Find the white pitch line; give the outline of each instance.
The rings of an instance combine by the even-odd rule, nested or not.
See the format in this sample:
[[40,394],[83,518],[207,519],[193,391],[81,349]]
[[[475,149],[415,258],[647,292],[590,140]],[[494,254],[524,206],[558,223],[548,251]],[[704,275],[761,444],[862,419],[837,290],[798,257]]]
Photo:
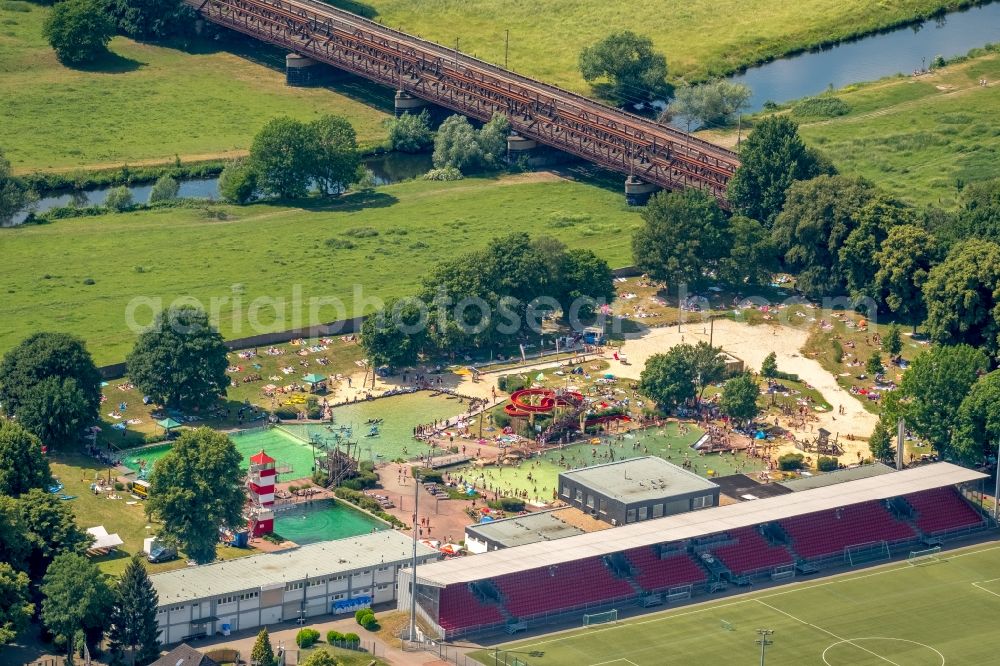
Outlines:
[[868,649],[848,639],[843,638],[832,632],[812,623],[806,621],[756,598],[757,602],[771,609],[792,619],[793,620],[827,634],[836,639],[842,642],[850,644],[857,648],[870,654],[894,666],[900,666],[899,664]]
[[981,585],[986,584],[1000,580],[1000,578],[996,578],[988,580],[984,581],[974,582],[973,581],[972,586],[996,597],[1000,597],[1000,593],[990,590]]
[[612,660],[603,662],[596,663],[589,666],[605,666],[609,664],[613,664],[623,662],[630,664],[633,666],[637,666],[639,665],[626,658],[620,658]]

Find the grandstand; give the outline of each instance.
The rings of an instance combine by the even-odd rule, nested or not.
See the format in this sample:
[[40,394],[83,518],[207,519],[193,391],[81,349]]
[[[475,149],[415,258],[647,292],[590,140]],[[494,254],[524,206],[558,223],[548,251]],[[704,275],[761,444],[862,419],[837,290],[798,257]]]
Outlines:
[[[417,612],[445,638],[559,622],[578,622],[584,613],[655,605],[699,596],[757,580],[775,580],[821,569],[840,568],[890,556],[904,555],[925,542],[958,538],[990,527],[990,516],[966,499],[961,491],[985,478],[984,474],[946,463],[939,463],[758,500],[675,515],[609,530],[566,537],[556,544],[541,542],[426,565],[418,572]],[[409,584],[400,584],[400,608],[409,608]]]

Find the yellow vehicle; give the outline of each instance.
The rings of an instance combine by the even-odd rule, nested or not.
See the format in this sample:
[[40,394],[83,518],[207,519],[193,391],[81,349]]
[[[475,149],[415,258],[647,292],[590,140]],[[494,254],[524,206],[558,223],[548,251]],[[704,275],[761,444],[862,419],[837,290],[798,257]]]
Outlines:
[[148,499],[150,486],[149,481],[141,480],[137,480],[131,483],[130,491],[136,496],[142,499]]

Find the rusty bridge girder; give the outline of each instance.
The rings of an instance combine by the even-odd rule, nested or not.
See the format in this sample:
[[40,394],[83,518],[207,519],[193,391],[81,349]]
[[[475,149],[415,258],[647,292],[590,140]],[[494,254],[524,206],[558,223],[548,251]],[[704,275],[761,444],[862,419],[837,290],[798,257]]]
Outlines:
[[709,192],[727,209],[726,186],[739,164],[737,154],[688,134],[515,73],[314,0],[184,0],[209,21],[407,93],[485,122],[498,113],[506,116],[518,134],[621,173],[673,190],[693,188]]

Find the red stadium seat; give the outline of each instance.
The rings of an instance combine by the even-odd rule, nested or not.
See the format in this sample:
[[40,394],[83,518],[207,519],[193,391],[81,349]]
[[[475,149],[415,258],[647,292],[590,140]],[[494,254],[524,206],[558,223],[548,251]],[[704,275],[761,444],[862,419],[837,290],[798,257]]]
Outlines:
[[904,496],[907,501],[915,510],[917,514],[916,525],[926,535],[940,534],[948,531],[978,526],[983,523],[983,519],[961,496],[955,488],[950,487],[931,490]]
[[771,569],[778,566],[793,564],[793,559],[788,551],[784,547],[771,546],[757,531],[755,527],[749,527],[735,530],[728,533],[737,543],[722,546],[713,550],[713,554],[731,571],[737,575],[744,575]]
[[646,591],[657,591],[679,586],[704,582],[707,577],[705,572],[685,553],[678,553],[661,560],[652,547],[644,547],[626,551],[626,556],[638,573],[635,577],[636,582]]

